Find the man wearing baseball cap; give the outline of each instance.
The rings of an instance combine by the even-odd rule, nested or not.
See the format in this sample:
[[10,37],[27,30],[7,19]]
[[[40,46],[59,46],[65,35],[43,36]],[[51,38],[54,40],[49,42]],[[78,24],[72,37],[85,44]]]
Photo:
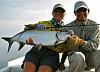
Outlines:
[[87,5],[84,1],[80,1],[76,2],[74,7],[74,11],[76,11],[81,8],[84,8],[89,9]]
[[[33,46],[31,50],[27,53],[26,52],[25,58],[23,62],[22,67],[24,70],[23,72],[54,72],[58,69],[59,59],[59,52],[62,52],[63,49],[59,49],[63,47],[55,48],[54,46],[54,48],[46,46],[42,46],[36,45],[37,46]],[[53,18],[51,20],[45,21],[39,21],[38,23],[26,25],[27,26],[23,29],[26,30],[34,29],[38,29],[42,30],[40,29],[45,29],[45,28],[49,27],[51,28],[45,30],[48,30],[53,31],[57,31],[57,32],[61,30],[62,30],[62,25],[64,25],[64,22],[62,21],[65,15],[65,10],[63,6],[64,5],[57,3],[59,4],[54,5],[52,12]],[[26,43],[32,45],[33,43],[32,39],[31,38],[28,40],[26,40]]]
[[[87,19],[87,17],[89,13],[90,10],[89,9],[87,5],[84,1],[79,1],[75,3],[74,8],[74,13],[76,17],[76,19],[65,26],[70,26],[72,27],[67,27],[64,29],[65,31],[72,30],[74,31],[75,35],[72,35],[72,37],[70,37],[69,42],[67,41],[68,43],[66,47],[67,48],[70,50],[65,52],[64,53],[61,60],[61,65],[63,65],[66,58],[68,55],[69,65],[69,71],[67,72],[83,72],[85,70],[89,70],[93,68],[95,68],[95,72],[100,72],[100,50],[96,49],[99,47],[100,41],[99,36],[100,38],[100,32],[99,27],[96,22],[90,19]],[[81,39],[81,42],[78,41]],[[75,44],[76,42],[76,46]]]
[[53,11],[58,8],[62,9],[65,13],[65,10],[62,4],[59,3],[57,4],[53,7]]

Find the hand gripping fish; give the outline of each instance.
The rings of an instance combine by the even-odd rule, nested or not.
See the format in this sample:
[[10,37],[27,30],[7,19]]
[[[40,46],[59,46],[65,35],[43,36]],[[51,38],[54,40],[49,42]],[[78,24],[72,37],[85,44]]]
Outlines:
[[13,43],[14,41],[15,43],[15,41],[19,43],[19,47],[18,50],[21,50],[24,45],[26,44],[26,39],[27,41],[30,37],[32,39],[33,45],[40,45],[41,44],[43,46],[51,46],[56,45],[63,42],[67,40],[67,38],[71,35],[67,33],[69,32],[59,32],[53,31],[39,30],[26,30],[28,31],[24,31],[20,32],[12,37],[3,37],[1,38],[7,41],[8,41],[9,44],[8,49],[8,53]]

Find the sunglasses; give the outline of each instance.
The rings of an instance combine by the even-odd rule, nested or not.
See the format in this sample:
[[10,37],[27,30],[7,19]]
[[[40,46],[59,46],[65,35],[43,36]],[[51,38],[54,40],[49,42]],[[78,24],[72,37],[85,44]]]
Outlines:
[[65,11],[65,10],[61,8],[57,8],[53,11],[55,12],[64,13]]
[[76,12],[76,13],[85,12],[89,9],[83,8],[79,8]]

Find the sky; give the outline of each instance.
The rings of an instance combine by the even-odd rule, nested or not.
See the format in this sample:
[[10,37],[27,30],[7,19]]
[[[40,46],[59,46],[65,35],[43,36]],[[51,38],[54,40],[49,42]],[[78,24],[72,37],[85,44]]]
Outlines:
[[[66,10],[66,14],[64,19],[65,23],[66,24],[74,20],[75,18],[75,16],[73,12],[74,8],[74,5],[76,1],[79,1],[77,0],[0,0],[0,37],[7,36],[12,36],[19,32],[23,30],[25,26],[24,25],[28,24],[32,24],[39,21],[44,20],[50,20],[52,17],[52,10],[53,6],[57,3],[62,3],[64,6]],[[20,57],[19,53],[20,55],[23,51],[23,54],[21,55],[25,55],[27,49],[22,50],[22,52],[17,52],[16,45],[15,43],[12,50],[13,51],[8,54],[6,53],[7,51],[7,47],[8,45],[4,40],[0,39],[0,56],[4,55],[2,56],[4,57],[0,60],[10,60],[15,58],[14,56],[18,54]],[[87,3],[90,10],[90,13],[88,17],[89,18],[96,21],[98,23],[100,23],[100,19],[99,16],[100,18],[99,0],[83,0]],[[13,53],[13,55],[11,54]],[[11,56],[12,55],[12,58]]]

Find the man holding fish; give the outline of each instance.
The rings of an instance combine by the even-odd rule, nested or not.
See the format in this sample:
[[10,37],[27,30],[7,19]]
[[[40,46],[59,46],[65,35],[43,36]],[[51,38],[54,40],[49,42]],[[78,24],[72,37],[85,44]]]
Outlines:
[[[57,45],[54,45],[53,48],[49,46],[50,47],[46,46],[42,46],[41,44],[39,45],[34,46],[26,55],[23,63],[22,67],[24,70],[24,72],[37,72],[35,71],[42,72],[53,72],[57,71],[57,70],[59,66],[59,53],[66,51],[64,50],[68,51],[70,50],[66,48],[66,45],[68,45],[68,42],[66,41]],[[64,25],[63,21],[62,21],[65,15],[65,10],[62,4],[56,4],[53,9],[52,13],[53,17],[51,20],[47,21],[43,21],[39,22],[40,23],[26,25],[25,30],[36,29],[43,29],[41,30],[46,29],[52,31],[58,31],[56,32],[63,30],[63,25]],[[72,35],[73,40],[74,43],[73,46],[77,46],[78,47],[83,44],[84,40],[79,38],[78,36],[73,35],[74,34],[73,31],[72,32],[70,29],[69,34]],[[26,39],[26,43],[30,45],[33,45],[33,42],[31,38],[30,37],[27,41]],[[70,35],[68,39],[69,43],[71,41],[69,41],[70,39]]]
[[[42,21],[35,24],[32,24],[26,25],[25,29],[26,30],[19,33],[12,37],[3,37],[1,38],[9,42],[8,51],[8,53],[14,41],[17,41],[20,45],[18,50],[22,49],[22,47],[26,44],[30,45],[34,45],[30,51],[26,53],[25,58],[23,62],[22,67],[25,70],[22,72],[53,72],[57,71],[58,67],[61,70],[65,69],[64,68],[64,63],[67,56],[68,56],[69,64],[69,72],[83,72],[85,68],[87,70],[88,70],[92,68],[95,68],[95,72],[100,72],[100,50],[97,50],[98,47],[100,43],[99,39],[100,37],[100,32],[99,27],[100,26],[96,25],[96,22],[89,19],[87,19],[87,15],[88,15],[90,10],[89,9],[87,5],[84,1],[79,1],[75,3],[74,11],[75,17],[76,15],[76,20],[75,20],[69,24],[65,25],[64,26],[64,22],[62,21],[65,15],[65,10],[62,4],[56,4],[53,9],[52,13],[53,17],[51,20],[47,21]],[[61,53],[63,52],[62,58],[60,64],[59,61],[59,53]],[[46,34],[47,32],[48,36],[43,34]],[[44,35],[45,36],[40,36],[40,35]],[[49,38],[50,36],[50,40]],[[36,39],[33,39],[34,38]],[[39,42],[41,43],[38,43]]]
[[[54,48],[50,49],[50,47],[46,46],[37,45],[35,46],[26,54],[22,67],[24,70],[24,72],[54,72],[58,69],[59,59],[59,52],[63,50],[61,49],[57,50]],[[62,4],[56,4],[53,9],[52,13],[53,17],[51,20],[47,21],[43,21],[39,22],[40,23],[26,25],[25,30],[34,29],[44,29],[48,27],[52,27],[47,29],[47,30],[58,31],[60,31],[62,28],[63,23],[64,25],[63,21],[62,21],[65,15],[65,10]],[[30,40],[26,40],[26,43],[29,44],[33,44],[33,42],[31,38],[28,39]]]
[[[82,39],[83,40],[82,44],[78,47],[74,45],[74,47],[73,44],[75,44],[74,40],[73,40],[73,36],[69,39],[69,43],[67,44],[70,44],[65,46],[69,48],[69,51],[64,52],[61,60],[60,66],[60,70],[62,70],[64,68],[63,65],[66,58],[68,55],[69,67],[68,72],[82,72],[85,70],[83,69],[88,70],[89,70],[93,68],[95,68],[95,72],[100,72],[100,50],[96,49],[99,47],[100,41],[100,32],[99,27],[95,21],[88,19],[87,20],[88,13],[89,15],[90,10],[87,5],[84,1],[79,1],[75,3],[74,9],[74,13],[76,17],[76,20],[75,20],[65,26],[70,26],[70,25],[74,27],[67,27],[64,29],[65,31],[70,29],[74,31],[75,35],[76,35]],[[74,39],[77,41],[77,38],[75,39],[75,36]]]

